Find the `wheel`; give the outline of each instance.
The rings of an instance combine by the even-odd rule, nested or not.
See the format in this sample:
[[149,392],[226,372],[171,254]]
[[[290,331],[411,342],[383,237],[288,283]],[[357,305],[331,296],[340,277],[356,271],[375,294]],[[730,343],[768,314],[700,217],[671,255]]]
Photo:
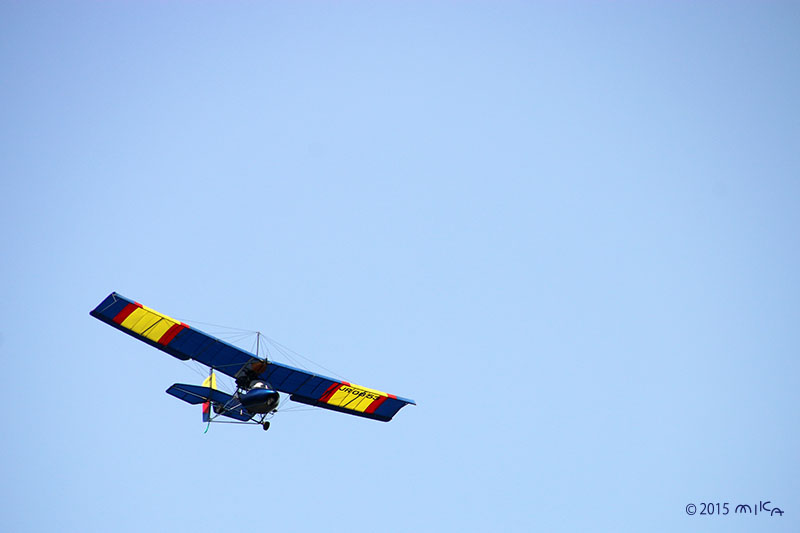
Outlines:
[[264,431],[266,431],[268,430],[270,426],[270,422],[268,421],[267,421],[263,423],[263,427]]

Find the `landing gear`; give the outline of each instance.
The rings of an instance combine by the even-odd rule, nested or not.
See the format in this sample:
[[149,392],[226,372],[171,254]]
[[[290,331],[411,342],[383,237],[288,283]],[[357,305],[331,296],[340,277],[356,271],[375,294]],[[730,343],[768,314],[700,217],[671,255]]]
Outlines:
[[268,421],[264,421],[262,425],[265,432],[266,431],[268,430],[270,426],[270,422]]

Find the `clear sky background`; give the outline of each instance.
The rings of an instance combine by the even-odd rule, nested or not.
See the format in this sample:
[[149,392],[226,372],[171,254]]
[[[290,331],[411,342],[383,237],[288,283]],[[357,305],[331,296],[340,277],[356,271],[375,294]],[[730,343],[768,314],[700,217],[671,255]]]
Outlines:
[[[0,465],[0,528],[4,531],[566,531],[800,531],[799,215],[800,211],[800,6],[790,2],[6,2],[0,4],[0,276],[0,383],[4,396]],[[353,382],[417,400],[387,424],[320,410],[279,414],[268,433],[254,426],[215,425],[205,434],[199,410],[163,393],[172,382],[201,382],[196,370],[91,318],[87,313],[113,290],[176,318],[258,330]],[[784,509],[785,516],[733,516],[733,506],[762,500]],[[729,516],[687,516],[685,506],[705,502],[731,503]]]

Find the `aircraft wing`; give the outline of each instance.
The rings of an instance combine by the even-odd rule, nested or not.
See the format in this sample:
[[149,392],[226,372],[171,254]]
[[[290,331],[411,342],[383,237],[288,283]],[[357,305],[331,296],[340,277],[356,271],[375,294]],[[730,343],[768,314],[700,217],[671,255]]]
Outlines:
[[293,401],[327,409],[381,421],[389,421],[405,405],[416,403],[412,400],[324,376],[278,363],[261,359],[255,355],[113,292],[90,313],[94,317],[146,343],[182,360],[192,359],[234,378],[244,374],[260,378],[272,389],[288,394]]
[[177,358],[184,360],[192,359],[232,377],[236,377],[237,373],[246,365],[252,361],[261,361],[255,355],[232,345],[174,319],[126,298],[116,293],[112,293],[92,311],[90,315],[120,330]]
[[301,403],[363,417],[388,422],[404,406],[410,404],[415,405],[415,401],[394,395],[323,376],[286,365],[270,361],[259,375],[272,389],[289,394],[291,400]]

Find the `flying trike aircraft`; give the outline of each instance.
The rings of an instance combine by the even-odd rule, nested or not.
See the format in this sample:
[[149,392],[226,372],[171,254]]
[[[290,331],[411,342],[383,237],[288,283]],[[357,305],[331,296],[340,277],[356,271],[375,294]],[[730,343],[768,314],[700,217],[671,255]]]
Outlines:
[[[202,386],[177,383],[167,389],[167,393],[190,404],[203,404],[203,421],[211,423],[220,415],[239,422],[260,424],[266,431],[270,425],[268,418],[276,412],[283,392],[294,402],[377,420],[387,422],[405,405],[416,403],[412,400],[327,377],[265,359],[235,346],[115,293],[111,293],[92,311],[90,315],[126,333],[183,361],[194,360],[210,368],[210,374]],[[214,370],[235,379],[236,391],[231,395],[217,389]]]

